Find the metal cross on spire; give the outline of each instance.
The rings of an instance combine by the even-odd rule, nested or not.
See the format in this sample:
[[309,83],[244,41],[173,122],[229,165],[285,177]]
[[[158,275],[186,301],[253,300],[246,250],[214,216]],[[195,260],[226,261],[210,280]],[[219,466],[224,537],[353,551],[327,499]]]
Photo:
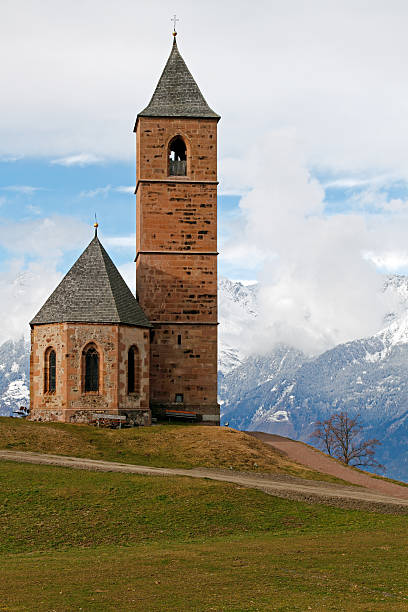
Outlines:
[[176,24],[179,20],[176,16],[176,14],[174,14],[173,18],[170,20],[173,21],[173,36],[175,36],[177,35],[176,28]]

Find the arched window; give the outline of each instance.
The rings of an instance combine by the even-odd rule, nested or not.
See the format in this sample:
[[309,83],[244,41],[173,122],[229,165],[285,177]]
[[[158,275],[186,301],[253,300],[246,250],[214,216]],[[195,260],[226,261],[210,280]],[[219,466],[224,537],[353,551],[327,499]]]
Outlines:
[[128,352],[128,394],[135,393],[139,393],[140,383],[140,365],[139,352],[137,346],[131,346]]
[[187,163],[186,146],[184,141],[181,136],[176,136],[170,141],[168,154],[169,158],[169,165],[168,172],[169,176],[186,176],[187,172]]
[[55,393],[56,389],[56,351],[52,348],[48,348],[45,353],[44,364],[44,389],[45,393]]
[[84,392],[97,392],[99,389],[99,355],[97,350],[94,345],[89,345],[84,349],[83,354]]

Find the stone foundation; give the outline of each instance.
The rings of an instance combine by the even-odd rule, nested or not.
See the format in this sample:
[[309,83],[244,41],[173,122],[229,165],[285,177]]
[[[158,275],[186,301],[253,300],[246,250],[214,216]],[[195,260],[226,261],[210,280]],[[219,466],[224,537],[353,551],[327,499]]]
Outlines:
[[151,425],[151,415],[150,410],[133,410],[105,411],[95,410],[97,411],[83,410],[72,411],[56,410],[35,410],[29,415],[28,420],[40,422],[66,422],[78,424],[90,424],[95,422],[94,415],[96,414],[100,415],[107,414],[111,415],[116,414],[127,417],[123,424],[134,426],[147,426]]
[[151,425],[151,414],[150,410],[146,410],[128,411],[120,410],[119,413],[127,416],[127,422],[134,426],[147,426]]
[[81,424],[91,424],[95,423],[94,415],[97,415],[101,417],[105,414],[113,415],[126,416],[126,421],[121,422],[124,424],[134,426],[147,426],[151,425],[151,417],[150,410],[136,410],[100,411],[79,410],[74,412],[70,411],[68,416],[66,414],[64,420],[67,422]]
[[28,420],[40,422],[64,422],[64,415],[63,410],[56,410],[54,409],[50,410],[46,409],[42,410],[38,409],[39,410],[34,410],[29,414]]

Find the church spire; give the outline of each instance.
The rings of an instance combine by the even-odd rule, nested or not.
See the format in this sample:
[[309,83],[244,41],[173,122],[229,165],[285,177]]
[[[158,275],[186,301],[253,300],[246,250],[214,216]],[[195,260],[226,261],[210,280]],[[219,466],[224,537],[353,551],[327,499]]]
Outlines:
[[173,42],[170,55],[149,104],[143,111],[139,113],[138,117],[174,117],[197,118],[212,118],[219,119],[219,115],[212,110],[208,105],[198,86],[179,52],[176,40],[176,32],[174,28],[173,35]]

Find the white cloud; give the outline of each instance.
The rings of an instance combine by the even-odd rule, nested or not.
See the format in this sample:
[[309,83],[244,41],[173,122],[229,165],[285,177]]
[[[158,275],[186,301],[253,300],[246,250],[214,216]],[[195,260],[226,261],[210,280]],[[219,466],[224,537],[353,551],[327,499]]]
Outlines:
[[0,245],[9,251],[9,258],[3,264],[0,276],[0,343],[10,337],[19,338],[23,332],[27,338],[29,332],[29,322],[61,280],[62,274],[60,270],[61,258],[68,251],[75,250],[78,255],[90,239],[89,227],[76,219],[68,216],[53,216],[48,218],[21,222],[10,222],[0,227]]
[[394,198],[389,196],[387,192],[387,187],[392,187],[392,183],[383,186],[384,188],[374,185],[367,186],[367,188],[352,194],[348,202],[352,209],[362,211],[367,210],[386,213],[403,213],[408,212],[408,201],[401,198]]
[[11,253],[43,258],[50,262],[53,258],[61,257],[64,251],[78,248],[90,241],[90,227],[73,217],[58,215],[54,215],[49,217],[32,220],[4,223],[0,228],[0,244]]
[[12,163],[18,161],[23,158],[23,155],[16,155],[12,156],[6,156],[0,157],[0,163]]
[[381,175],[373,176],[365,178],[349,176],[326,181],[323,185],[326,188],[336,188],[340,189],[357,188],[363,187],[371,185],[377,185],[381,184],[384,185],[389,184],[393,181],[394,177],[390,174],[383,174]]
[[115,188],[116,191],[120,193],[130,194],[134,195],[135,190],[135,186],[119,186]]
[[136,289],[136,266],[134,262],[129,262],[118,267],[118,270],[133,293],[135,293]]
[[377,268],[396,269],[408,261],[408,248],[405,241],[408,228],[408,216],[401,207],[392,214],[384,211],[386,202],[380,202],[380,214],[366,215],[364,209],[350,214],[325,215],[324,189],[307,171],[301,145],[293,132],[277,130],[253,145],[260,155],[254,168],[254,157],[249,150],[246,162],[250,174],[255,177],[251,190],[241,201],[242,216],[221,252],[223,257],[232,258],[236,265],[244,267],[258,255],[260,316],[242,341],[247,350],[267,349],[276,342],[285,342],[311,353],[318,353],[336,344],[374,333],[382,326],[384,315],[391,310],[390,297],[380,293],[383,279]]
[[25,208],[26,208],[26,210],[33,214],[37,215],[41,214],[42,211],[40,207],[32,205],[33,204],[27,204]]
[[57,271],[54,262],[39,261],[31,262],[26,267],[23,259],[14,259],[8,261],[7,272],[0,274],[0,292],[1,296],[0,309],[0,344],[8,339],[21,337],[22,333],[28,340],[30,331],[29,322],[34,316],[61,279],[61,273]]
[[86,197],[91,198],[100,196],[103,197],[107,197],[112,190],[119,193],[128,194],[134,194],[135,190],[135,186],[122,186],[112,187],[112,185],[107,185],[103,187],[97,187],[93,189],[83,191],[79,194],[81,198],[82,197]]
[[89,198],[100,197],[106,198],[110,192],[112,188],[111,185],[106,185],[108,186],[96,188],[91,190],[82,191],[80,194],[80,197],[85,197]]
[[76,166],[85,167],[83,166],[98,164],[103,163],[104,159],[102,157],[95,155],[91,153],[82,153],[80,154],[72,155],[64,157],[51,160],[51,164],[55,165],[59,165],[67,167]]
[[[174,10],[180,10],[178,45],[210,105],[221,114],[220,131],[220,173],[231,158],[241,159],[260,134],[285,126],[294,126],[304,147],[308,166],[329,168],[345,176],[372,173],[408,176],[408,159],[405,153],[408,131],[407,113],[408,81],[403,78],[408,47],[406,32],[408,5],[404,1],[363,3],[347,0],[335,3],[319,0],[313,1],[313,10],[303,10],[297,1],[259,0],[254,11],[248,11],[244,0],[206,1],[206,10],[218,18],[211,23],[211,45],[207,45],[209,24],[202,17],[203,4],[174,0]],[[90,163],[89,154],[99,159],[134,159],[134,136],[131,132],[136,114],[148,104],[170,50],[171,36],[168,19],[157,20],[157,14],[168,14],[168,4],[163,0],[147,3],[121,0],[119,12],[106,0],[83,2],[78,18],[78,2],[34,3],[30,0],[9,3],[2,15],[1,53],[9,60],[2,68],[2,85],[7,94],[0,101],[0,156],[33,155],[51,156],[63,163]],[[244,35],[242,20],[230,17],[245,12]],[[226,193],[238,186],[225,184]],[[135,37],[134,23],[141,25]],[[89,152],[83,156],[71,153]]]
[[19,193],[25,195],[32,195],[36,192],[42,190],[43,190],[43,188],[26,185],[11,185],[9,186],[1,187],[2,190],[7,191]]
[[259,282],[255,279],[251,279],[253,280],[238,280],[235,282],[240,282],[242,285],[247,286],[251,286],[259,284],[257,283]]
[[254,179],[253,171],[254,169],[254,164],[247,158],[252,154],[252,149],[241,158],[233,158],[229,157],[223,159],[219,169],[220,181],[218,195],[244,195],[249,192]]
[[373,253],[374,252],[367,252],[363,253],[363,257],[367,260],[372,262],[378,269],[388,273],[393,273],[408,272],[408,250],[404,252],[398,251],[389,251]]
[[104,240],[104,244],[114,247],[126,248],[133,247],[135,248],[136,244],[136,235],[130,235],[126,236],[106,237]]

